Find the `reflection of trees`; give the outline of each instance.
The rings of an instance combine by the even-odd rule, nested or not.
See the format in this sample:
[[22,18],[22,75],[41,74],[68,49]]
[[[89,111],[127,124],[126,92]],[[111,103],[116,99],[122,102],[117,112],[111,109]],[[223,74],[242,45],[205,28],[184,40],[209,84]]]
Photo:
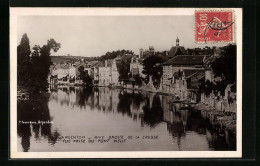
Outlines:
[[[48,142],[53,145],[55,144],[60,134],[56,131],[52,133],[51,130],[51,124],[49,123],[42,124],[38,124],[38,121],[51,121],[51,118],[49,113],[49,109],[47,103],[48,102],[47,97],[39,94],[38,95],[34,95],[30,96],[33,100],[23,101],[19,101],[17,107],[17,128],[18,136],[20,136],[22,140],[21,141],[22,147],[25,152],[29,151],[30,147],[31,128],[34,133],[36,139],[38,139],[40,134],[48,139]],[[27,122],[36,122],[36,124],[25,124],[19,123],[20,121]]]
[[143,118],[144,122],[149,125],[153,128],[154,127],[158,124],[163,121],[163,109],[162,109],[160,97],[157,95],[156,94],[153,98],[152,106],[150,109],[150,102],[148,98],[145,99],[146,103],[146,104],[143,108],[144,113]]
[[186,131],[194,131],[200,134],[201,134],[205,135],[206,133],[206,129],[209,125],[210,127],[210,123],[206,121],[206,120],[202,118],[200,113],[198,112],[192,111],[187,112],[189,113],[188,117],[187,118],[186,127]]
[[138,110],[139,109],[140,109],[141,102],[145,101],[144,100],[143,95],[140,93],[136,93],[133,91],[132,95],[131,93],[131,98],[133,106],[133,108]]
[[131,112],[130,107],[131,101],[129,100],[130,96],[131,95],[126,92],[120,92],[118,98],[119,96],[119,101],[117,107],[117,111],[123,114],[124,116],[125,114],[128,115],[130,118],[131,116]]
[[86,87],[88,88],[84,88],[84,89],[79,91],[78,96],[79,94],[79,98],[78,105],[81,107],[85,107],[86,103],[87,100],[88,102],[89,97],[93,94],[93,90],[94,91],[92,87]]

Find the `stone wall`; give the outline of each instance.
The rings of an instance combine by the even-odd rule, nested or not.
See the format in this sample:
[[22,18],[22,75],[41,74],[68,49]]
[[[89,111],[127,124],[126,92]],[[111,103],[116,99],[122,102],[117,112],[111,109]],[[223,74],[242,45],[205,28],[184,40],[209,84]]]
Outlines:
[[207,104],[208,105],[214,108],[218,111],[232,112],[236,112],[237,108],[237,106],[236,101],[229,102],[228,99],[225,99],[221,97],[216,96],[212,93],[209,95],[208,96],[203,93],[201,93],[201,103]]

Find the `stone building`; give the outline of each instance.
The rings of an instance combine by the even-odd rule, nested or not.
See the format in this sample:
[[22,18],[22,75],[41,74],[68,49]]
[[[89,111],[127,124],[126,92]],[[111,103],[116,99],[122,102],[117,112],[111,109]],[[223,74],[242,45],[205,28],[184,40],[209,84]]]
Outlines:
[[139,58],[144,59],[152,55],[155,55],[155,50],[153,46],[149,46],[149,49],[144,50],[141,48],[140,50],[139,48],[140,54]]
[[105,62],[105,66],[103,67],[99,67],[98,72],[99,81],[98,85],[101,86],[117,85],[118,84],[119,74],[117,69],[116,60],[106,60]]
[[188,69],[204,70],[204,64],[203,59],[208,56],[204,55],[178,55],[163,63],[163,67],[162,84],[164,86],[169,86],[170,82],[170,80],[173,76],[174,73]]
[[167,58],[170,59],[178,55],[188,55],[188,54],[185,48],[184,47],[179,45],[180,40],[177,36],[176,42],[176,46],[171,47],[170,51],[168,53]]
[[133,56],[131,59],[130,67],[130,71],[133,77],[134,76],[139,74],[141,78],[142,76],[144,79],[145,75],[142,73],[143,69],[142,60],[138,57],[137,56]]

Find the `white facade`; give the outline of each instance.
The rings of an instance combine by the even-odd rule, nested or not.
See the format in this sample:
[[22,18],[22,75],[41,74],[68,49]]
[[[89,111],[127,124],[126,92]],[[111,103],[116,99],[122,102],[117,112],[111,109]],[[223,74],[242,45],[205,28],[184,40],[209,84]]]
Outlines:
[[106,86],[110,85],[111,81],[111,75],[110,70],[111,72],[111,67],[99,67],[99,85],[102,86]]
[[70,78],[76,78],[76,69],[74,65],[71,65],[69,69],[69,74]]
[[103,86],[116,85],[118,84],[119,74],[117,69],[116,62],[114,59],[111,65],[111,67],[108,67],[107,60],[105,63],[105,67],[99,67],[98,72],[99,82],[99,86]]
[[198,68],[191,66],[173,66],[169,65],[167,66],[163,66],[163,73],[162,77],[163,85],[170,85],[171,81],[169,80],[174,76],[172,75],[176,72],[182,71],[188,69],[197,69],[195,70],[201,69],[205,69],[203,68]]
[[142,73],[143,71],[143,65],[139,62],[139,58],[137,57],[132,57],[130,65],[130,70],[132,73],[132,69],[136,69],[137,67],[140,77],[144,77],[143,78],[146,76]]
[[69,76],[69,69],[60,67],[59,68],[55,68],[52,72],[52,75],[57,75],[58,79],[60,79],[67,76],[68,74]]
[[119,76],[119,74],[117,68],[116,62],[114,59],[112,64],[111,71],[111,83],[114,85],[118,84]]
[[209,80],[211,83],[213,80],[213,74],[212,70],[206,70],[205,73],[205,80]]

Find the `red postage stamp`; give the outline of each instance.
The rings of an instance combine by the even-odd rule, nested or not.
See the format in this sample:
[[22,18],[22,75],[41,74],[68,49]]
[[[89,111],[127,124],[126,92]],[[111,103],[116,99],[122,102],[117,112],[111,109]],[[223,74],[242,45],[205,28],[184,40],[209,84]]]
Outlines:
[[202,43],[223,42],[234,42],[234,19],[233,12],[231,11],[224,11],[210,10],[206,11],[202,10],[195,11],[196,28],[195,33],[196,31],[196,37],[195,41],[198,43]]

